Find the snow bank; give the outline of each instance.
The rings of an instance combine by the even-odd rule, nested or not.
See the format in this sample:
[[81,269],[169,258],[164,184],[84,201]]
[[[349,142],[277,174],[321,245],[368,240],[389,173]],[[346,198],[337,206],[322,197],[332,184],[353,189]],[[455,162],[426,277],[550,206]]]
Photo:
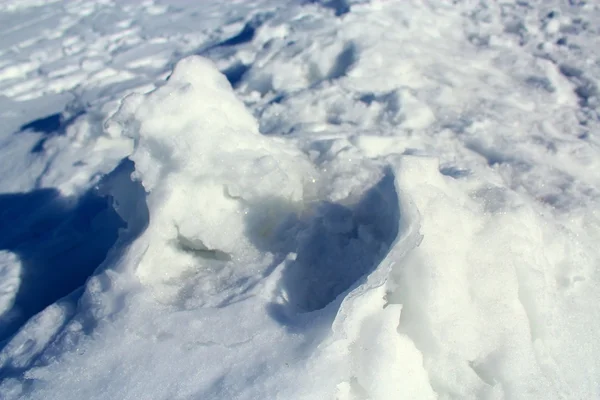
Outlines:
[[116,178],[112,184],[120,216],[143,232],[127,247],[113,253],[97,275],[89,280],[75,314],[68,304],[55,304],[32,320],[0,351],[0,365],[7,373],[0,387],[7,398],[208,399],[379,399],[416,398],[528,399],[593,398],[598,396],[597,326],[599,298],[597,266],[600,260],[593,246],[599,228],[595,219],[585,225],[543,214],[535,203],[484,174],[445,176],[435,158],[406,155],[396,138],[285,139],[261,136],[256,122],[212,63],[198,56],[181,60],[165,85],[148,94],[128,96],[106,126],[109,136],[133,142],[134,177],[146,190],[147,219],[139,213],[139,200],[127,202],[126,186]]
[[[586,292],[592,288],[574,283],[567,291],[557,279],[562,269],[579,262],[589,262],[574,257],[573,250],[586,253],[585,247],[560,225],[546,220],[503,188],[489,187],[472,179],[473,190],[465,193],[454,179],[443,177],[438,171],[438,164],[408,157],[402,160],[400,166],[402,187],[410,193],[422,216],[421,232],[424,238],[420,247],[410,254],[404,267],[393,271],[393,281],[399,285],[389,297],[391,302],[403,304],[398,331],[411,338],[424,357],[423,364],[428,373],[430,383],[435,392],[463,398],[591,398],[597,396],[598,386],[581,375],[574,384],[572,372],[584,365],[592,371],[598,368],[598,362],[581,348],[565,345],[567,332],[578,338],[579,343],[593,343],[596,333],[586,328],[587,322],[578,311],[564,312],[572,306],[574,294],[585,310],[598,299],[598,295],[576,294],[570,290]],[[577,328],[572,324],[575,318],[581,325]]]

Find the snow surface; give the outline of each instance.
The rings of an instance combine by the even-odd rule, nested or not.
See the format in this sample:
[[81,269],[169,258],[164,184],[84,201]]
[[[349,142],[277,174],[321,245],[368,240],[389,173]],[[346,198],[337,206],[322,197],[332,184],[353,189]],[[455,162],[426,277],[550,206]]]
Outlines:
[[594,1],[257,0],[71,1],[1,0],[0,9],[0,399],[592,399],[600,397],[600,144],[599,138],[600,8]]

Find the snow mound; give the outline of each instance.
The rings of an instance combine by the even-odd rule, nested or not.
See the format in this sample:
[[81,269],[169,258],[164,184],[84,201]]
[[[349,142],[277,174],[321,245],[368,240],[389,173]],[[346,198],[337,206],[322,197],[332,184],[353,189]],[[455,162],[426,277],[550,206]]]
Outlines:
[[[13,396],[76,398],[98,395],[121,399],[142,396],[150,389],[157,397],[246,398],[328,398],[342,389],[349,373],[346,360],[349,332],[382,304],[389,268],[417,244],[420,237],[414,224],[400,223],[401,209],[394,173],[385,163],[363,160],[357,165],[342,163],[333,156],[339,144],[316,145],[310,154],[321,160],[315,164],[295,143],[259,135],[255,121],[236,98],[226,80],[208,60],[193,56],[180,62],[166,84],[148,95],[128,97],[106,127],[112,136],[125,135],[133,140],[134,177],[144,185],[148,210],[148,227],[128,248],[109,257],[101,272],[89,280],[77,314],[67,322],[71,310],[57,303],[30,321],[0,353],[0,361],[13,372],[2,388]],[[139,225],[138,208],[127,202],[120,173],[106,184],[113,188],[119,214],[129,225]],[[398,320],[398,307],[380,318],[389,335]],[[81,372],[86,375],[90,385],[80,386]],[[27,373],[27,385],[18,374],[34,365]],[[104,368],[115,363],[127,366],[123,369]],[[393,245],[393,259],[385,259]],[[135,367],[141,361],[147,368]],[[364,168],[359,177],[353,173]]]
[[148,248],[136,271],[144,283],[164,282],[188,272],[200,259],[248,261],[259,256],[253,242],[267,239],[280,219],[288,214],[302,212],[308,185],[314,180],[315,172],[308,160],[300,151],[286,143],[260,135],[255,120],[233,93],[228,82],[208,60],[196,56],[182,60],[176,67],[167,84],[145,97],[135,95],[127,98],[107,127],[114,137],[123,134],[133,139],[136,148],[130,157],[135,163],[135,177],[139,179],[148,193],[147,201],[150,214],[150,223],[144,235]]

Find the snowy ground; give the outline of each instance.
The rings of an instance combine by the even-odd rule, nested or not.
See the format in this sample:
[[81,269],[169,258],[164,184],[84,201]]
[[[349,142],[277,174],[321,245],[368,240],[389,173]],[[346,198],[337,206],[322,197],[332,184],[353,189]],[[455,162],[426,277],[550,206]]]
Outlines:
[[0,0],[0,399],[62,399],[600,399],[600,61],[600,5],[591,0],[326,0],[146,1],[122,0]]

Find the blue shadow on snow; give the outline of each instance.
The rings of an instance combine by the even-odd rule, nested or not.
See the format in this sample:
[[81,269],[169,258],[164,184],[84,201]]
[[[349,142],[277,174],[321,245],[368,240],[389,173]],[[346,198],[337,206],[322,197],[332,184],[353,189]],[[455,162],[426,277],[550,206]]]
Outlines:
[[[111,253],[114,258],[146,228],[149,219],[144,190],[141,184],[130,177],[135,165],[125,158],[113,171],[105,176],[97,186],[78,197],[64,197],[56,189],[42,189],[24,193],[0,194],[0,250],[7,250],[17,255],[21,264],[20,283],[10,315],[0,320],[0,350],[7,344],[9,339],[33,316],[52,304],[79,289]],[[83,290],[72,299],[76,302]]]
[[17,255],[21,264],[20,284],[13,307],[12,317],[0,326],[0,348],[3,341],[11,336],[31,317],[84,284],[87,279],[103,261],[109,250],[117,240],[118,230],[126,225],[110,205],[110,198],[98,196],[92,189],[79,198],[64,198],[56,189],[41,189],[26,193],[0,194],[0,249],[9,251]]
[[274,320],[294,331],[302,331],[305,324],[313,324],[318,316],[334,316],[345,294],[360,284],[385,258],[400,231],[400,206],[393,171],[387,170],[381,180],[366,191],[357,203],[348,205],[324,201],[318,204],[308,212],[308,218],[298,219],[293,213],[284,219],[273,235],[266,237],[250,233],[262,224],[262,216],[276,209],[286,210],[284,205],[277,206],[275,199],[264,200],[247,215],[249,234],[257,248],[275,254],[274,267],[282,262],[287,254],[294,253],[297,257],[286,262],[278,283],[278,291],[282,296],[279,301],[270,303],[267,310]]
[[43,152],[45,142],[49,137],[64,135],[68,126],[77,118],[84,113],[80,112],[68,118],[67,118],[61,113],[57,113],[33,120],[25,124],[20,127],[18,133],[33,132],[40,133],[44,135],[31,150],[32,153],[38,153]]

